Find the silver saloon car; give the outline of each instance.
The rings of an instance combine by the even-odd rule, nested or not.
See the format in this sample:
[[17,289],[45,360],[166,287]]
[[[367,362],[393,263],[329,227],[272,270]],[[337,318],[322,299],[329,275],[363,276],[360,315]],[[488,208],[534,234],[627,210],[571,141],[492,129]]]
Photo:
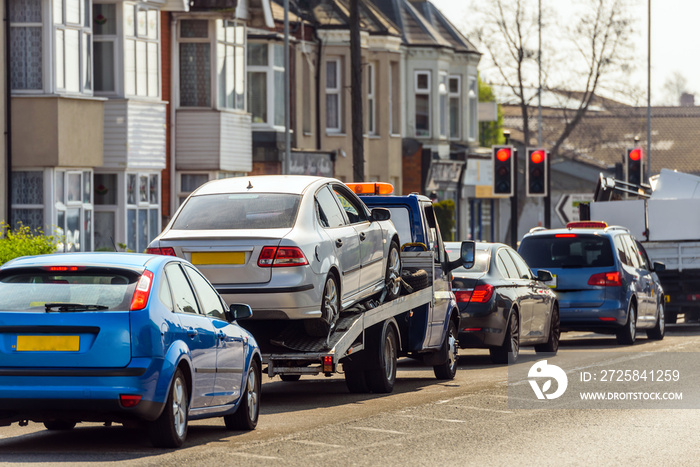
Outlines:
[[211,181],[201,186],[189,196],[160,235],[150,243],[148,253],[180,256],[190,261],[205,275],[227,302],[242,302],[250,305],[255,319],[277,319],[302,320],[307,334],[323,337],[335,327],[340,311],[360,301],[383,293],[388,301],[399,295],[401,270],[398,235],[387,210],[382,208],[369,209],[346,185],[336,179],[307,176],[272,175],[230,178]]

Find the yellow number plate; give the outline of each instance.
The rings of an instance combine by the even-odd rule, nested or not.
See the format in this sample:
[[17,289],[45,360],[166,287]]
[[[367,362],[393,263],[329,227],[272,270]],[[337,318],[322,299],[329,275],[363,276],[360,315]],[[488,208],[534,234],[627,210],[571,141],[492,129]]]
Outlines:
[[17,335],[16,350],[19,351],[79,351],[80,345],[80,340],[79,336],[45,336]]
[[245,260],[245,252],[193,252],[191,255],[191,263],[197,265],[235,264],[244,264]]

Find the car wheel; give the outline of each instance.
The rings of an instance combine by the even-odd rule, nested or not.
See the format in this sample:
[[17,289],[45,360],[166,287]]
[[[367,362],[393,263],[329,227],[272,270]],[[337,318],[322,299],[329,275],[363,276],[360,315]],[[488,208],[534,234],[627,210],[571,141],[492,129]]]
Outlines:
[[242,399],[237,409],[233,414],[224,416],[225,427],[230,430],[252,430],[256,428],[259,416],[261,387],[261,370],[260,365],[256,359],[252,359],[246,380],[244,392],[241,397]]
[[399,296],[401,288],[401,283],[399,279],[401,278],[401,262],[399,248],[398,244],[392,240],[389,250],[387,261],[387,265],[385,277],[385,283],[387,292],[386,297],[386,301],[391,301]]
[[369,393],[370,389],[369,385],[367,381],[367,375],[365,370],[345,370],[345,379],[346,385],[351,393]]
[[453,321],[450,320],[444,342],[443,343],[443,350],[447,355],[447,360],[442,364],[433,367],[436,378],[443,380],[450,380],[454,379],[457,371],[458,361],[458,335],[457,328]]
[[556,353],[558,350],[560,338],[560,323],[558,306],[554,305],[551,318],[549,337],[546,343],[535,345],[535,351],[539,353]]
[[665,333],[665,316],[663,304],[664,303],[660,302],[657,308],[656,324],[655,327],[647,331],[647,338],[654,340],[663,340]]
[[635,343],[636,337],[636,318],[637,316],[635,303],[631,302],[629,308],[627,321],[623,328],[617,332],[617,340],[619,344],[624,345],[631,345]]
[[335,328],[340,312],[340,300],[337,283],[334,275],[329,274],[326,280],[323,293],[321,307],[322,317],[318,319],[304,320],[304,326],[307,334],[314,337],[325,337]]
[[509,364],[509,354],[512,354],[512,363],[514,363],[518,360],[520,343],[519,338],[519,323],[517,311],[514,310],[511,314],[506,331],[503,344],[499,347],[493,348],[490,349],[490,356],[493,363],[500,364]]
[[44,421],[44,425],[47,430],[54,431],[65,431],[73,429],[76,426],[76,422],[64,420],[53,420],[49,421]]
[[280,377],[282,381],[289,382],[295,382],[300,380],[301,376],[302,375],[286,374],[281,374]]
[[368,384],[373,393],[388,393],[392,392],[396,377],[398,353],[398,341],[394,327],[391,325],[385,325],[381,331],[381,336],[374,349],[374,369],[367,372]]
[[187,384],[181,370],[177,369],[172,381],[164,409],[160,416],[155,421],[148,423],[148,429],[150,438],[153,445],[157,447],[172,448],[180,447],[183,443],[186,437],[187,432],[189,400]]

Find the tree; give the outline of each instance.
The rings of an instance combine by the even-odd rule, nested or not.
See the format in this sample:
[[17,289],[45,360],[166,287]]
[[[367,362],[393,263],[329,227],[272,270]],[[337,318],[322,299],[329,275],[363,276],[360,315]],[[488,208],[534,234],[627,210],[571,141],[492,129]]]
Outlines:
[[554,158],[597,97],[597,93],[615,97],[630,95],[629,79],[621,79],[633,66],[631,41],[633,34],[631,18],[626,0],[580,0],[576,2],[556,2],[559,8],[567,8],[566,18],[557,18],[558,10],[549,9],[543,4],[541,30],[542,44],[541,67],[538,66],[538,17],[538,0],[482,0],[474,4],[476,29],[471,37],[476,37],[490,64],[485,64],[488,71],[499,78],[490,81],[500,83],[514,96],[513,103],[520,107],[524,145],[537,144],[533,140],[532,109],[537,106],[537,92],[541,70],[542,89],[561,91],[568,104],[559,107],[564,125],[558,134],[548,135],[550,153]]
[[[479,122],[479,134],[480,144],[483,148],[506,143],[503,134],[503,112],[501,106],[497,104],[497,119],[495,122],[491,121]],[[478,86],[479,102],[495,102],[496,98],[491,87],[483,82],[478,76]]]
[[688,81],[680,71],[676,71],[664,82],[663,89],[663,104],[667,105],[676,106],[680,104],[681,96],[689,91]]

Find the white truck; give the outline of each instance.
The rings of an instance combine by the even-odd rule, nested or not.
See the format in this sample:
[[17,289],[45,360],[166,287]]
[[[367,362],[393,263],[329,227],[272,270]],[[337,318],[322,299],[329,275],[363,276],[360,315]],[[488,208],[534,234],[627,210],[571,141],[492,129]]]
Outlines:
[[[700,319],[700,177],[663,168],[660,174],[650,179],[651,194],[639,199],[626,199],[606,201],[595,201],[590,203],[590,219],[604,221],[611,225],[621,225],[628,228],[631,232],[643,245],[651,261],[664,262],[665,270],[657,273],[665,293],[665,315],[667,323],[675,323],[679,314],[685,315],[686,322]],[[614,181],[608,183],[608,190],[613,189]],[[597,198],[609,198],[609,196],[597,196]],[[631,196],[627,193],[622,196]]]
[[[401,259],[406,285],[403,289],[406,294],[386,303],[371,300],[342,312],[334,331],[325,338],[310,337],[298,321],[266,320],[243,320],[239,323],[253,334],[261,349],[264,369],[270,377],[278,375],[285,381],[297,381],[304,375],[343,373],[349,390],[356,393],[387,393],[392,391],[395,382],[398,356],[411,356],[433,367],[437,379],[453,379],[457,370],[458,336],[459,316],[455,298],[451,288],[450,269],[462,265],[449,262],[440,235],[431,200],[424,196],[412,194],[404,196],[367,196],[362,198],[369,207],[386,207],[390,210],[402,244]],[[473,258],[474,242],[464,242],[463,250]]]

